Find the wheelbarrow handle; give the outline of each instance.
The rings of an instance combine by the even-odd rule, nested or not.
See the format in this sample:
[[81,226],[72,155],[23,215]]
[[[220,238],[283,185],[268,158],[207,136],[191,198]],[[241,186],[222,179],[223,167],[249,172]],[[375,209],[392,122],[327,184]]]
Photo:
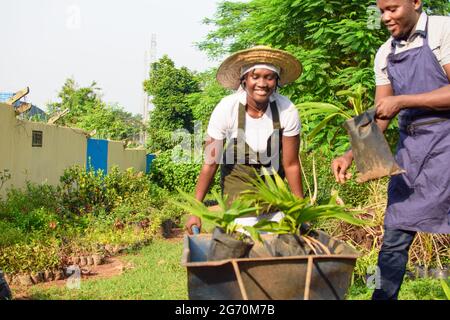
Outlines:
[[200,232],[200,230],[198,226],[197,225],[193,225],[191,228],[192,232],[194,235],[198,235]]

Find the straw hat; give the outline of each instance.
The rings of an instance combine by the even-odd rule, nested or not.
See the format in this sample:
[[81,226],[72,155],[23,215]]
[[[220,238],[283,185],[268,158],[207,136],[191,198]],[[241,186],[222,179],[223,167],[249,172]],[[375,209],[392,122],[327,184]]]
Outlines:
[[226,59],[220,66],[217,72],[217,80],[223,87],[234,90],[238,88],[240,83],[240,78],[241,68],[248,65],[259,63],[267,63],[272,64],[280,68],[280,85],[284,85],[295,81],[301,74],[303,70],[301,63],[291,54],[285,51],[271,48],[267,46],[255,46],[255,47],[237,52]]

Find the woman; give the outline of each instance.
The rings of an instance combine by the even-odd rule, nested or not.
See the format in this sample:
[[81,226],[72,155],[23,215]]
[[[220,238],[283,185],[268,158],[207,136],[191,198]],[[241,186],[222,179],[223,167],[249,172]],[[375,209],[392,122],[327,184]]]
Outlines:
[[[293,194],[303,199],[300,162],[298,157],[300,141],[300,122],[297,109],[289,99],[277,93],[277,87],[293,82],[301,75],[302,69],[301,63],[293,56],[287,52],[264,46],[258,46],[253,48],[235,53],[223,62],[217,71],[217,80],[225,88],[237,90],[237,92],[222,99],[213,112],[208,126],[205,150],[205,162],[200,172],[195,194],[197,200],[203,201],[220,163],[221,165],[221,185],[223,194],[228,195],[230,201],[237,197],[243,191],[249,189],[248,181],[264,168],[274,170],[281,176],[286,178]],[[192,215],[186,223],[187,231],[192,234],[192,225],[201,228],[201,219]],[[273,214],[266,219],[277,220],[282,217],[278,214]],[[240,221],[242,225],[255,224],[254,218],[250,222]]]

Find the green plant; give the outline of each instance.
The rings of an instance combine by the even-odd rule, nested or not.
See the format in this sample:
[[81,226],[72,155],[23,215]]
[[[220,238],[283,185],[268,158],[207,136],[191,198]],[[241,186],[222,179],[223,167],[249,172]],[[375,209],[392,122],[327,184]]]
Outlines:
[[13,224],[9,222],[3,221],[0,220],[0,248],[15,244],[23,241],[24,237],[24,235],[20,229],[18,228]]
[[[179,188],[186,192],[193,192],[195,188],[202,164],[193,162],[190,156],[187,162],[178,162],[174,160],[174,155],[178,155],[176,149],[163,152],[160,153],[152,163],[152,169],[150,175],[152,181],[156,183],[160,187],[170,191],[175,191]],[[219,175],[216,174],[215,179],[212,185],[212,191],[218,191],[219,187]]]
[[[345,204],[355,207],[359,206],[367,201],[370,191],[369,184],[359,184],[352,179],[343,184],[338,184],[331,170],[331,164],[334,157],[329,153],[324,153],[319,150],[315,150],[308,153],[304,152],[300,154],[302,161],[302,167],[305,174],[305,186],[310,185],[315,186],[313,172],[313,158],[315,162],[315,168],[317,172],[317,194],[316,203],[321,204],[328,203],[330,199],[331,191],[334,190],[338,191],[340,197]],[[356,174],[356,169],[353,165],[349,170],[355,177]]]
[[443,279],[441,279],[440,282],[446,296],[447,300],[450,300],[450,287],[448,283],[449,280],[447,278],[447,281]]
[[333,119],[337,117],[346,120],[350,119],[366,111],[368,105],[363,103],[363,96],[366,89],[360,84],[358,84],[354,91],[348,90],[344,90],[336,92],[336,96],[346,96],[350,106],[347,106],[337,100],[334,104],[322,102],[306,102],[298,104],[297,107],[303,117],[309,117],[319,115],[323,116],[325,118],[309,133],[308,138],[312,139]]
[[0,267],[5,273],[14,274],[28,272],[40,272],[44,270],[51,270],[56,268],[61,265],[60,252],[60,245],[58,241],[54,239],[33,239],[28,243],[18,243],[6,247],[2,247],[0,251]]
[[269,221],[263,219],[256,224],[254,228],[261,231],[271,232],[279,234],[300,234],[300,229],[302,224],[316,220],[334,218],[356,225],[364,225],[369,223],[355,217],[356,211],[350,211],[344,206],[337,205],[337,192],[331,198],[329,204],[323,205],[313,205],[309,198],[300,199],[291,192],[286,182],[275,172],[273,174],[273,179],[266,169],[263,169],[265,180],[259,176],[251,182],[255,189],[246,191],[244,198],[255,204],[266,206],[273,211],[282,211],[285,215],[279,222]]
[[[222,228],[227,234],[231,235],[235,233],[241,226],[235,222],[235,219],[257,212],[258,208],[257,206],[251,206],[251,201],[247,200],[237,199],[228,204],[228,195],[222,196],[215,192],[212,193],[218,203],[220,210],[211,212],[206,205],[196,199],[192,196],[179,189],[179,192],[184,202],[174,201],[172,202],[176,205],[190,213],[199,217],[203,220],[209,221],[218,227]],[[256,234],[252,228],[245,227],[244,229],[251,232],[252,236]]]
[[151,192],[150,181],[146,175],[141,172],[136,172],[131,168],[123,172],[116,166],[112,167],[107,174],[100,170],[99,171],[87,170],[79,166],[74,166],[66,170],[60,180],[60,185],[58,191],[61,197],[61,205],[71,213],[81,215],[100,210],[104,210],[108,213],[123,202],[129,202],[137,196],[147,198]]

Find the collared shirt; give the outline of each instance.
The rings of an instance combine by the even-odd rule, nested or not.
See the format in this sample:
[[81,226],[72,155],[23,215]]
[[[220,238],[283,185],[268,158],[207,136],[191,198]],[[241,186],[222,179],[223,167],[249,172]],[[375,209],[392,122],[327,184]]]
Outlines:
[[[242,90],[238,90],[237,92],[222,99],[213,111],[208,125],[207,134],[211,137],[217,140],[236,138],[238,131],[238,116],[239,104],[247,104],[247,93]],[[250,117],[246,112],[245,142],[255,151],[260,152],[266,151],[267,145],[267,141],[273,132],[273,123],[271,110],[269,106],[262,117],[257,119]],[[298,110],[292,102],[286,97],[275,92],[270,97],[270,102],[276,101],[280,120],[280,125],[283,130],[283,136],[294,136],[299,134],[301,127]]]
[[383,85],[390,84],[387,72],[387,56],[391,53],[393,44],[395,46],[395,54],[399,53],[422,46],[426,30],[427,18],[428,20],[428,41],[431,49],[442,67],[447,64],[450,64],[450,17],[440,16],[428,16],[423,12],[420,16],[415,28],[407,40],[397,41],[391,36],[379,49],[376,55],[374,65],[376,85]]

